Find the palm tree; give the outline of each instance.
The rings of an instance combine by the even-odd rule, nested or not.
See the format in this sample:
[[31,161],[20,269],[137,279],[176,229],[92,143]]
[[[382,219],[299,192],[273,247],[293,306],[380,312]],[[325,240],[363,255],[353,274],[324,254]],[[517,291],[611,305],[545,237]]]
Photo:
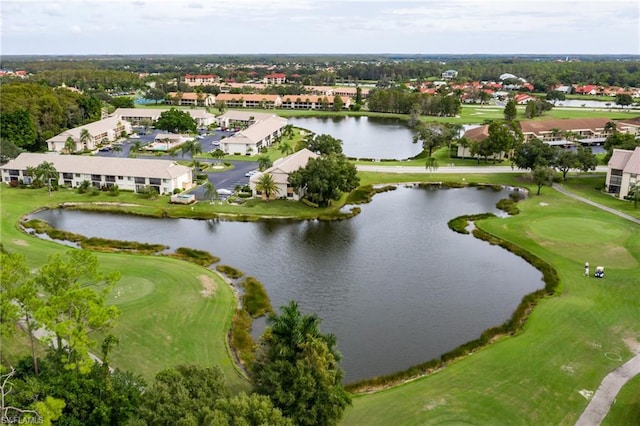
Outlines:
[[207,181],[203,186],[205,190],[204,195],[205,199],[209,200],[210,202],[217,198],[217,192],[215,186],[209,181]]
[[190,140],[181,145],[181,154],[183,158],[185,153],[188,153],[192,158],[196,155],[202,153],[202,148],[201,143],[195,140]]
[[135,153],[139,152],[141,150],[142,146],[142,142],[138,140],[132,144],[130,148],[130,152]]
[[272,195],[276,195],[279,193],[279,189],[277,183],[273,180],[273,176],[269,173],[264,173],[259,176],[255,186],[256,191],[263,193],[264,198],[268,202]]
[[216,161],[219,165],[220,160],[227,154],[219,148],[217,148],[217,149],[212,152],[211,151],[211,155],[215,160],[216,158]]
[[49,196],[51,196],[51,180],[55,179],[56,181],[59,177],[59,175],[53,164],[45,161],[37,166],[35,169],[35,175],[38,180],[42,180],[47,183],[48,188]]
[[257,161],[259,170],[263,171],[267,169],[273,165],[273,163],[269,157],[268,155],[261,155],[258,159]]
[[64,150],[66,154],[69,154],[76,151],[76,143],[73,137],[69,136],[65,141]]
[[281,141],[279,145],[278,149],[284,156],[291,154],[293,151],[293,149],[290,142],[285,141]]
[[80,135],[80,141],[84,150],[88,149],[88,145],[92,140],[93,137],[88,130],[89,129],[83,128]]

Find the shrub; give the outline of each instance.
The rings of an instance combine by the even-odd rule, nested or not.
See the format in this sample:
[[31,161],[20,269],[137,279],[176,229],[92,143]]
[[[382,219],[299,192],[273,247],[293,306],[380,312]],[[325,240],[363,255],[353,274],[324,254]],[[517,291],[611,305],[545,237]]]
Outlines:
[[251,335],[252,320],[248,313],[244,310],[236,310],[235,314],[232,321],[230,344],[242,364],[249,364],[253,360],[253,356],[255,345],[255,343]]
[[248,277],[239,285],[244,289],[244,293],[242,297],[242,301],[243,307],[251,317],[256,318],[264,315],[273,312],[272,306],[268,295],[261,282],[253,277]]
[[114,196],[120,195],[119,194],[119,187],[116,185],[112,185],[112,186],[108,188],[109,195]]
[[306,205],[313,208],[318,208],[318,204],[314,203],[311,201],[305,198],[303,198],[299,201]]
[[215,263],[219,262],[220,259],[206,251],[183,247],[179,247],[181,248],[176,249],[175,253],[170,255],[170,256],[195,263],[205,267]]
[[520,211],[516,205],[516,203],[514,200],[507,198],[499,200],[496,204],[496,208],[506,212],[507,214],[512,215],[516,215],[520,213]]
[[235,279],[242,277],[244,273],[237,269],[227,265],[219,265],[215,267],[217,271],[225,275],[230,278]]
[[182,192],[183,191],[179,188],[174,188],[173,193],[174,194],[178,194]]

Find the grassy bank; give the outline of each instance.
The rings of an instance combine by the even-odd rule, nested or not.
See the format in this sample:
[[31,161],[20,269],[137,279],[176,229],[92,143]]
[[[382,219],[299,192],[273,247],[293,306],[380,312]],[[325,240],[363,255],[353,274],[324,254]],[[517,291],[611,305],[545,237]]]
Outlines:
[[[221,367],[231,387],[235,389],[248,389],[248,383],[237,371],[229,352],[226,338],[236,301],[233,291],[218,275],[203,267],[187,262],[165,257],[134,255],[118,253],[96,253],[101,267],[104,271],[119,270],[123,277],[112,291],[108,302],[117,306],[121,312],[114,333],[120,340],[120,345],[112,354],[112,365],[143,375],[148,381],[161,369],[181,363],[193,363],[201,365],[217,365]],[[25,254],[29,267],[34,268],[40,267],[49,256],[67,251],[67,247],[23,233],[16,226],[23,215],[47,204],[54,206],[65,200],[78,201],[81,196],[72,192],[56,193],[50,198],[44,190],[18,190],[0,186],[0,198],[2,202],[0,225],[1,242],[6,250]],[[19,354],[19,345],[10,352],[11,359],[15,359]]]
[[[561,279],[560,296],[543,299],[532,312],[522,331],[513,337],[505,338],[431,375],[385,391],[356,397],[352,408],[347,411],[343,425],[430,424],[451,423],[486,424],[574,424],[589,401],[582,395],[596,390],[603,377],[632,356],[628,342],[640,339],[640,304],[636,303],[640,295],[640,227],[562,195],[551,189],[518,204],[522,214],[505,218],[488,219],[478,223],[482,229],[505,239],[551,263],[558,271]],[[582,264],[588,260],[592,265],[606,265],[606,277],[602,280],[582,276]],[[623,413],[614,415],[624,419],[629,413],[623,409]],[[631,393],[638,392],[637,384],[631,384]]]

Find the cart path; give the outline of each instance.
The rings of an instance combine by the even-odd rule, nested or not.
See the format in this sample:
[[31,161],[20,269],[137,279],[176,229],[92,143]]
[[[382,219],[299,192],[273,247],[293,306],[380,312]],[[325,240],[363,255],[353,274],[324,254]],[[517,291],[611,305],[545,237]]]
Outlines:
[[571,192],[567,190],[561,185],[553,183],[553,188],[562,193],[572,198],[601,209],[610,213],[618,216],[635,223],[640,225],[640,219],[636,217],[632,216],[609,207],[595,202],[589,199],[576,194]]
[[[611,406],[622,387],[631,379],[640,374],[640,355],[639,353],[625,363],[608,374],[603,380],[584,411],[578,420],[575,426],[599,426],[609,412]],[[640,224],[640,219],[614,209],[592,201],[586,198],[573,193],[567,190],[559,184],[553,184],[553,188],[562,193],[570,197],[603,210],[638,224]]]
[[615,369],[604,378],[585,410],[577,421],[576,426],[599,426],[608,413],[611,406],[621,388],[631,379],[640,373],[640,354],[637,354],[623,365]]

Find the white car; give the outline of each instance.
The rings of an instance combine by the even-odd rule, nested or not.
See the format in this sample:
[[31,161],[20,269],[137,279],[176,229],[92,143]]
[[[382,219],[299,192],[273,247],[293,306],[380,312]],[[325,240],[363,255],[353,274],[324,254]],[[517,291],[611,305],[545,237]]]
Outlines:
[[132,134],[128,137],[131,139],[140,139],[140,136],[139,135],[134,133],[135,134]]
[[233,193],[233,191],[226,189],[218,189],[217,192],[220,195],[232,195]]

